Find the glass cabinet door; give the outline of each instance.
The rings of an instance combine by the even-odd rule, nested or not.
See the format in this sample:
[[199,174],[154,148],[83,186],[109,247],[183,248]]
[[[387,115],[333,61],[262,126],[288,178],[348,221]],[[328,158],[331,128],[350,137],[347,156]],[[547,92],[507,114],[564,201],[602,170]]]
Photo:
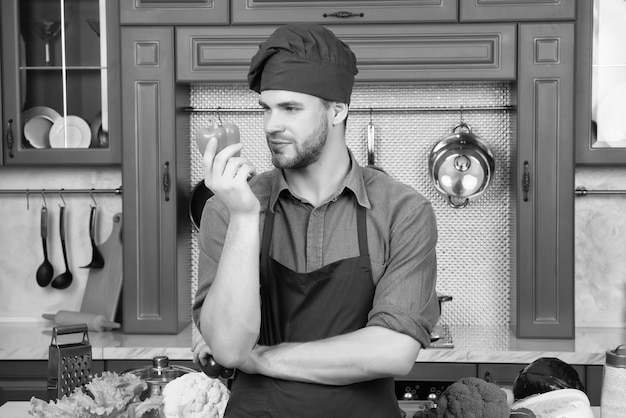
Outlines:
[[107,47],[107,0],[14,0],[3,5],[2,20],[3,54],[5,65],[3,69],[4,99],[4,164],[83,164],[116,163],[120,161],[120,153],[110,139],[109,118]]

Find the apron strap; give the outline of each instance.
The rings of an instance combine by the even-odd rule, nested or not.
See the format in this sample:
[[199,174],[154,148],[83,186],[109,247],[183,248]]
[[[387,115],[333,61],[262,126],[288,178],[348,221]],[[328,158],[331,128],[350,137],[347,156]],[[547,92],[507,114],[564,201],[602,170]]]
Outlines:
[[362,206],[357,203],[357,224],[358,240],[360,255],[363,256],[369,256],[368,244],[367,227],[366,212],[366,208]]

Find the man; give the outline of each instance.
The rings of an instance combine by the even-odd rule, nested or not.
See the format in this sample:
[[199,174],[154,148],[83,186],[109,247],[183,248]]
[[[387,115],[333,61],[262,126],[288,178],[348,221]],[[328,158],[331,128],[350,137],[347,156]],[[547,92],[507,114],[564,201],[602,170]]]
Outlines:
[[[252,58],[248,80],[250,88],[261,94],[259,102],[264,110],[264,129],[275,169],[247,180],[253,168],[245,158],[237,156],[243,146],[231,145],[215,156],[216,142],[209,143],[203,161],[206,184],[216,195],[205,205],[200,234],[199,286],[194,305],[194,320],[217,362],[236,370],[226,417],[400,417],[392,377],[409,373],[420,349],[430,343],[430,332],[440,315],[436,293],[436,220],[430,203],[412,188],[396,181],[377,169],[359,166],[345,143],[346,122],[357,62],[350,48],[322,26],[310,24],[280,26]],[[195,360],[206,361],[207,352],[195,349]]]

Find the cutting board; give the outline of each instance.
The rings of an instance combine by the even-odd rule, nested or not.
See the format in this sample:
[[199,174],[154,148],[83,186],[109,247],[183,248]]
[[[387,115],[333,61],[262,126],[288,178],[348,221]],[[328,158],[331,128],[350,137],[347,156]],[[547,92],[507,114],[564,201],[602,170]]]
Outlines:
[[122,214],[118,213],[113,216],[113,226],[111,234],[107,240],[98,247],[103,256],[105,263],[103,269],[90,269],[86,285],[80,310],[82,312],[104,315],[108,320],[113,321],[116,313],[121,293],[123,273],[122,269],[123,253],[121,234],[122,226]]

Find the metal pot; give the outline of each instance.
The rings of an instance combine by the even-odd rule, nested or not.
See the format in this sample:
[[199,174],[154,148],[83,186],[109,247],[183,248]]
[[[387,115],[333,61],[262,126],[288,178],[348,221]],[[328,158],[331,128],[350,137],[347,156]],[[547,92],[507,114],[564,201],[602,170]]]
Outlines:
[[495,159],[491,148],[481,139],[473,134],[469,125],[461,123],[452,130],[452,134],[439,142],[432,148],[429,158],[429,174],[437,190],[447,198],[449,205],[455,208],[461,208],[467,206],[469,200],[477,197],[484,193],[491,181],[495,170]]
[[188,373],[198,372],[191,368],[178,365],[169,365],[169,358],[166,356],[158,356],[153,358],[152,362],[152,366],[148,366],[124,371],[124,373],[131,373],[146,381],[148,388],[140,395],[140,400],[144,400],[148,397],[154,395],[161,395],[164,387],[170,382],[179,377]]

